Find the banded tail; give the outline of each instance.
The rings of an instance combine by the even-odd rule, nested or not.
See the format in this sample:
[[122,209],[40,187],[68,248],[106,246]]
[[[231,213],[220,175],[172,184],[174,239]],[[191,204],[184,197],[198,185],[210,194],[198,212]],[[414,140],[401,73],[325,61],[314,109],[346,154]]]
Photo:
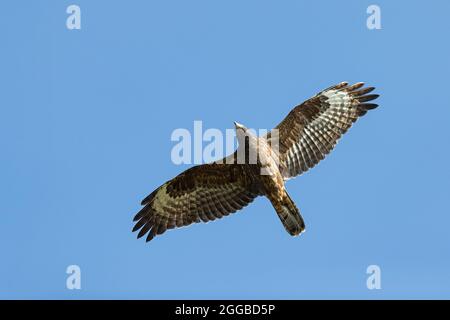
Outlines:
[[272,203],[278,215],[286,230],[289,234],[293,236],[297,236],[305,230],[305,226],[304,221],[298,209],[295,204],[290,197],[286,191],[283,200],[275,203],[272,200]]

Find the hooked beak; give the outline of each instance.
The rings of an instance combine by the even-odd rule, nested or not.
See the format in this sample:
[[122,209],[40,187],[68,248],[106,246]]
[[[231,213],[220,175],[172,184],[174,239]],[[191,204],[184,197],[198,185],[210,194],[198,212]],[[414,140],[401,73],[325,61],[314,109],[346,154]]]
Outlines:
[[239,129],[244,129],[244,126],[241,124],[235,121],[234,122],[235,128],[237,129],[241,128]]

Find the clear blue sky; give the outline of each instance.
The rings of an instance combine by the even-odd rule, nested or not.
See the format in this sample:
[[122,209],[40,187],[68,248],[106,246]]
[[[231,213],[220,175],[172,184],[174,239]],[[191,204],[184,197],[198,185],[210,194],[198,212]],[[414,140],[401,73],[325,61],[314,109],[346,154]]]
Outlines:
[[[2,3],[0,18],[0,148],[1,152],[0,181],[0,298],[450,298],[450,199],[449,104],[450,45],[448,41],[450,1],[400,1],[282,1],[73,1],[10,1]],[[332,154],[311,171],[286,184],[306,220],[307,232],[294,239],[285,232],[268,200],[260,198],[241,212],[222,220],[171,231],[147,244],[132,233],[132,218],[139,209],[141,199],[162,183],[190,166],[175,166],[170,159],[172,131],[177,128],[192,128],[194,120],[202,120],[206,128],[231,129],[234,120],[255,128],[270,128],[277,124],[292,107],[329,85],[342,81],[364,81],[377,87],[380,107],[360,120],[342,139]],[[82,8],[82,30],[66,29],[66,6],[75,3]],[[82,271],[82,290],[66,290],[66,266],[78,264]],[[381,7],[382,30],[366,29],[366,8],[374,3]],[[372,264],[380,265],[382,290],[366,289],[366,267]]]

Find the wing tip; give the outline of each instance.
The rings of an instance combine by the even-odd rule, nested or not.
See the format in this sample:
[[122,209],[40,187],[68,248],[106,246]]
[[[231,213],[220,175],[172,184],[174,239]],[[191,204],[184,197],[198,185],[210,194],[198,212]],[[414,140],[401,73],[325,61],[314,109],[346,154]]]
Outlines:
[[361,103],[362,102],[364,102],[371,101],[376,99],[381,95],[377,94],[367,94],[369,95],[365,95],[358,97],[355,98]]
[[360,108],[365,110],[368,111],[366,110],[371,110],[376,109],[379,105],[375,103],[363,103],[359,105]]
[[366,111],[372,110],[378,107],[379,105],[375,103],[366,103],[376,99],[381,96],[378,94],[368,94],[377,89],[373,86],[370,86],[363,88],[365,82],[358,82],[353,85],[346,88],[345,89],[352,98],[356,101],[358,110],[359,112],[359,116],[362,116],[368,112]]
[[347,81],[343,81],[325,90],[337,90],[342,89],[348,86],[349,82]]
[[154,237],[155,235],[153,231],[153,229],[152,229],[147,236],[145,242],[147,243],[151,241]]

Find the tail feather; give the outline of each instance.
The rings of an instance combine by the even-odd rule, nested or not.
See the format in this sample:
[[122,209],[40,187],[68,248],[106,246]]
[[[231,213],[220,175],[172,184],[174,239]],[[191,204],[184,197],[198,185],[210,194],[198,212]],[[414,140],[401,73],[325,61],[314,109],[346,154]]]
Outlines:
[[273,203],[275,209],[278,215],[286,230],[289,234],[293,236],[297,236],[305,230],[305,226],[304,221],[298,209],[295,204],[287,193],[281,202]]

